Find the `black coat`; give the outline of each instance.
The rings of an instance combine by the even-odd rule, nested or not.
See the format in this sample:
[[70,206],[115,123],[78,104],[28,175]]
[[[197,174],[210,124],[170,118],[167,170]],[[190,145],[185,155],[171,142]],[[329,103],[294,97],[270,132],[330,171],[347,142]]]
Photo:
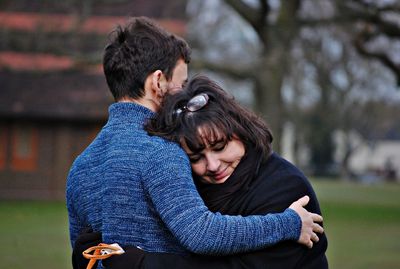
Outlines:
[[[223,214],[244,216],[283,212],[294,201],[305,195],[310,196],[310,201],[306,207],[308,211],[321,214],[320,208],[314,191],[310,183],[300,170],[274,152],[266,161],[257,165],[239,165],[229,180],[230,186],[218,185],[199,185],[198,188],[206,203],[212,211],[218,211]],[[294,268],[321,269],[329,268],[325,254],[327,247],[327,235],[322,234],[319,241],[310,249],[294,241],[285,241],[258,251],[224,257],[208,257],[195,255],[177,258],[176,255],[162,254],[164,255],[151,254],[151,259],[145,258],[145,268],[162,268],[169,264],[174,268],[247,268],[286,269]],[[218,199],[228,192],[228,196]],[[210,205],[209,200],[213,200]],[[251,176],[246,178],[247,174]]]

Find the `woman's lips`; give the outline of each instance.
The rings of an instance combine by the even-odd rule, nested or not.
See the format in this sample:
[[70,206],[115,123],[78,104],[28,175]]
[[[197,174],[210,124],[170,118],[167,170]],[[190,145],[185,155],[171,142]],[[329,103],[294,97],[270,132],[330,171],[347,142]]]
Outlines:
[[215,181],[219,181],[223,179],[228,175],[227,171],[227,167],[222,171],[214,174],[213,177]]

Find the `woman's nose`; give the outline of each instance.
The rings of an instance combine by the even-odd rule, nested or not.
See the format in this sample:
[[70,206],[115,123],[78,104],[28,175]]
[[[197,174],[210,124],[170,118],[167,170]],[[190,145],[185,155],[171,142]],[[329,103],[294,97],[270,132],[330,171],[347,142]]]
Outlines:
[[213,154],[208,154],[208,156],[206,156],[207,162],[207,170],[213,172],[214,172],[218,171],[219,165],[220,167],[220,162],[218,158]]

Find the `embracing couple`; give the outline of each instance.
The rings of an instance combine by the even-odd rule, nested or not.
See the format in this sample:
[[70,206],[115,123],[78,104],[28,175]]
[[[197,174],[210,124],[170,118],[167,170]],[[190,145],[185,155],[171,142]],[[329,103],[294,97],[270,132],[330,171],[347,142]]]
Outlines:
[[68,177],[66,191],[71,243],[74,249],[73,258],[74,268],[85,268],[87,262],[82,256],[82,250],[100,242],[109,244],[117,243],[125,249],[126,253],[98,262],[98,268],[322,268],[328,268],[326,256],[327,240],[323,231],[321,214],[316,196],[307,178],[296,167],[271,150],[272,134],[265,122],[252,112],[241,106],[215,82],[206,77],[199,76],[188,80],[188,64],[190,60],[190,48],[184,40],[164,30],[146,17],[133,18],[126,26],[117,28],[104,53],[103,66],[108,86],[116,102],[110,106],[108,121],[94,140],[74,162]]

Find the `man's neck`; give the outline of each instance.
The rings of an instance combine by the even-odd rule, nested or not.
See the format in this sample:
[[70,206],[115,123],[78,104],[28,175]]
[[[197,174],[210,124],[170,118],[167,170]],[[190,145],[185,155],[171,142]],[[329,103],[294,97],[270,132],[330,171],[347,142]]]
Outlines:
[[157,112],[158,108],[158,105],[154,103],[154,101],[150,99],[143,98],[135,99],[131,97],[124,97],[120,99],[119,98],[118,102],[123,103],[135,103],[145,107],[154,112]]

